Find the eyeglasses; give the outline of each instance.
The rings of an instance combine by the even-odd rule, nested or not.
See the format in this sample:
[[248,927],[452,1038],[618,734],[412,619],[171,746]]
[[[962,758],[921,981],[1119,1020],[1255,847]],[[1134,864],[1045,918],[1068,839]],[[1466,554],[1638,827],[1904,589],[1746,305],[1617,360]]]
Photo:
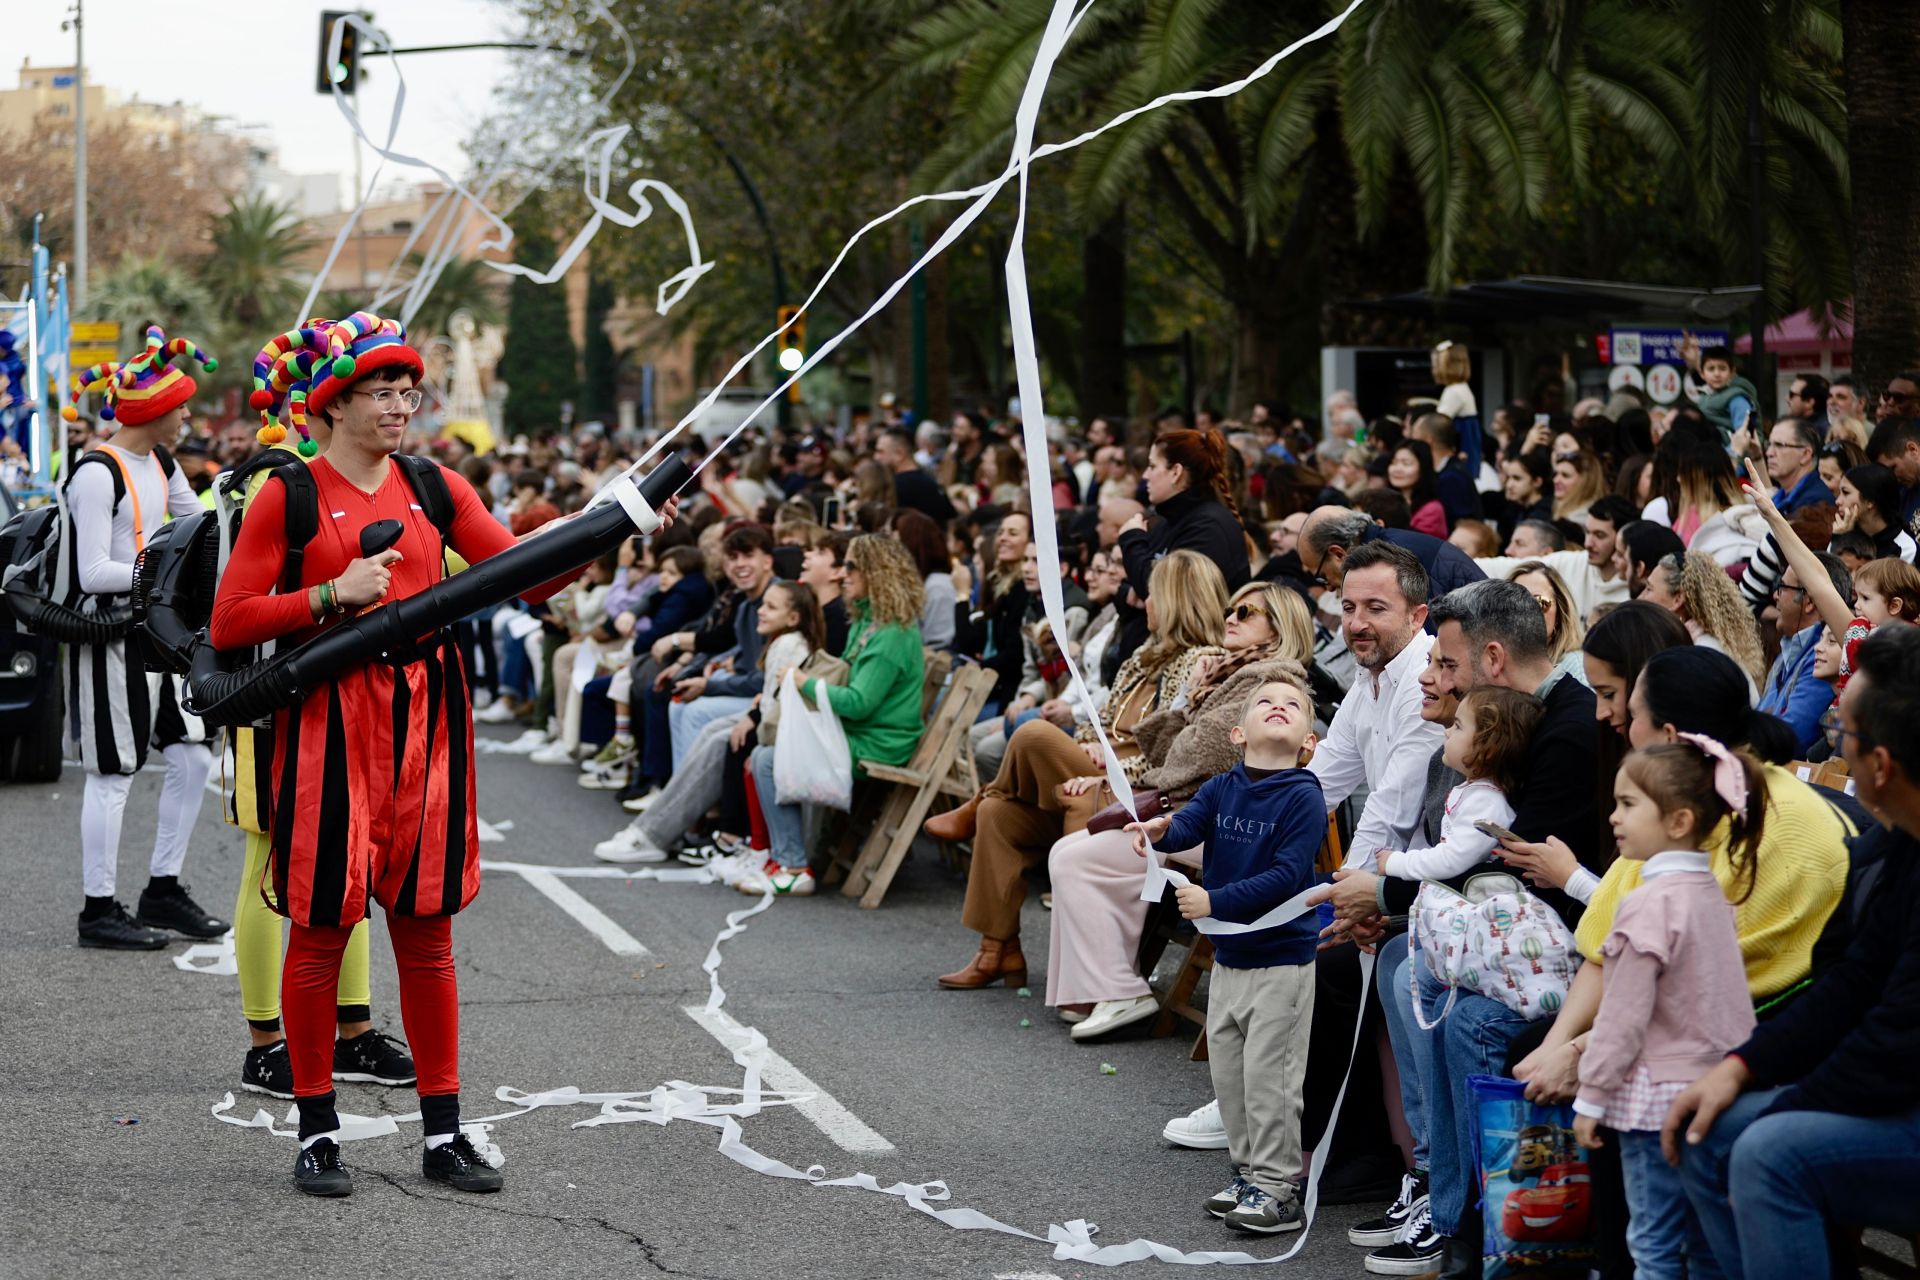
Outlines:
[[1544,612],[1553,607],[1554,601],[1551,596],[1537,594],[1532,597],[1535,602]]
[[423,400],[423,394],[418,388],[403,391],[390,388],[384,388],[377,391],[363,394],[367,395],[381,412],[391,412],[402,406],[409,413],[419,410]]
[[1788,592],[1795,592],[1804,597],[1808,594],[1804,587],[1780,583],[1774,587],[1771,594],[1776,597]]
[[1812,448],[1802,441],[1794,440],[1782,441],[1769,439],[1766,445],[1768,451]]
[[1263,606],[1246,603],[1228,607],[1225,617],[1227,621],[1245,623],[1251,617],[1271,618],[1270,612]]
[[1873,741],[1862,731],[1847,729],[1836,724],[1829,731],[1835,739],[1835,751],[1844,754],[1844,743],[1849,737],[1857,740],[1859,751],[1863,753],[1872,749]]
[[1884,401],[1898,402],[1920,400],[1920,392],[1902,393],[1889,389],[1881,392],[1879,398]]

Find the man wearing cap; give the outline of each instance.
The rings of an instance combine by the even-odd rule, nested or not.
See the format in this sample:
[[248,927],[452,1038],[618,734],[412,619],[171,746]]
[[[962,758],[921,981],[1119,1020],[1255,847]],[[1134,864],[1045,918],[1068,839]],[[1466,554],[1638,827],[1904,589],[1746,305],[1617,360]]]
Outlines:
[[[377,901],[385,909],[425,1132],[424,1175],[462,1191],[495,1192],[502,1181],[459,1128],[458,1001],[450,919],[478,893],[479,877],[471,714],[460,648],[448,630],[416,641],[413,653],[345,672],[306,691],[302,704],[275,713],[269,871],[276,908],[291,919],[281,1004],[302,1140],[293,1175],[297,1190],[322,1197],[350,1195],[352,1180],[340,1161],[332,1069],[338,972],[353,929]],[[358,312],[342,321],[316,320],[275,340],[256,362],[252,403],[270,424],[279,412],[303,435],[308,413],[325,417],[332,434],[324,457],[308,439],[298,446],[317,494],[318,528],[299,557],[297,582],[287,582],[289,471],[276,472],[252,500],[214,606],[210,639],[223,651],[268,643],[297,644],[361,609],[423,592],[442,576],[446,547],[475,564],[514,545],[463,477],[435,464],[395,457],[419,402],[423,363],[395,322]],[[371,557],[361,555],[362,530],[387,519],[402,526],[397,543]],[[544,600],[576,577],[577,566],[527,595]]]
[[[68,647],[67,720],[85,771],[80,813],[85,904],[77,922],[80,946],[147,951],[166,945],[165,929],[201,938],[219,936],[229,927],[195,903],[178,878],[213,762],[200,721],[181,709],[175,678],[148,673],[122,640]],[[170,340],[154,325],[142,352],[124,364],[97,365],[75,378],[75,401],[90,388],[104,389],[101,417],[117,424],[111,439],[75,460],[67,486],[75,574],[80,590],[99,597],[126,597],[131,592],[136,558],[167,517],[191,515],[202,509],[185,476],[167,452],[185,423],[196,382],[170,361],[189,352],[211,371],[217,363],[185,339]],[[132,917],[115,897],[118,849],[124,812],[133,777],[157,744],[166,761],[149,882]],[[79,416],[71,403],[62,412],[71,423]]]

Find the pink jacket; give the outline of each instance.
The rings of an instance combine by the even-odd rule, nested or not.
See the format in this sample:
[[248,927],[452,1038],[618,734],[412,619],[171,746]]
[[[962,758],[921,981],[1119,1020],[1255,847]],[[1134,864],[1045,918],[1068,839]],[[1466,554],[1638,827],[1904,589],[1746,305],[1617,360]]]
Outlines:
[[1412,513],[1410,524],[1412,530],[1445,540],[1448,535],[1447,518],[1442,504],[1437,501],[1430,500]]
[[1642,885],[1624,898],[1603,948],[1605,986],[1601,1005],[1581,1060],[1579,1101],[1598,1107],[1644,1061],[1655,1083],[1691,1083],[1747,1039],[1755,1022],[1735,925],[1735,912],[1701,852],[1681,851],[1660,853],[1647,861]]

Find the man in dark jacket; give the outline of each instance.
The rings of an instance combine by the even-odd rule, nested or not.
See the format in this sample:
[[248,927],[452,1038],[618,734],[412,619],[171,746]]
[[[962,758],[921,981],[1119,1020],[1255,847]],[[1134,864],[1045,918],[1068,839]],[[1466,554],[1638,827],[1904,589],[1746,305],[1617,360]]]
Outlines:
[[894,474],[896,506],[916,510],[928,516],[944,531],[956,516],[955,509],[934,478],[915,462],[913,434],[904,427],[891,427],[882,432],[874,447],[874,458]]
[[1466,553],[1444,541],[1415,531],[1381,528],[1362,513],[1335,505],[1315,509],[1302,529],[1297,548],[1302,568],[1337,588],[1342,575],[1345,557],[1352,549],[1378,537],[1412,552],[1428,572],[1430,601],[1436,601],[1457,587],[1484,580],[1486,576]]
[[1845,956],[1785,1010],[1757,1027],[1748,1041],[1678,1097],[1661,1134],[1667,1157],[1681,1166],[1689,1199],[1723,1270],[1753,1280],[1800,1280],[1832,1271],[1826,1229],[1828,1217],[1909,1234],[1920,1230],[1920,1078],[1911,1067],[1920,1054],[1920,761],[1920,630],[1892,626],[1868,637],[1840,703],[1841,747],[1860,800],[1887,823],[1883,866]]

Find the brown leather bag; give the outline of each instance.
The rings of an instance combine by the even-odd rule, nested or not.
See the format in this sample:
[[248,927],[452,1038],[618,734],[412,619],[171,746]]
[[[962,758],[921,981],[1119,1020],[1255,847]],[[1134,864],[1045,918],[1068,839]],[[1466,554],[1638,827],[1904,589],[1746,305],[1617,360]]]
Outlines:
[[[1156,788],[1136,788],[1133,793],[1136,811],[1142,821],[1171,812],[1173,808],[1172,798]],[[1116,800],[1094,814],[1087,822],[1085,830],[1090,833],[1120,830],[1136,819]],[[1110,794],[1110,788],[1103,788],[1103,793]]]

